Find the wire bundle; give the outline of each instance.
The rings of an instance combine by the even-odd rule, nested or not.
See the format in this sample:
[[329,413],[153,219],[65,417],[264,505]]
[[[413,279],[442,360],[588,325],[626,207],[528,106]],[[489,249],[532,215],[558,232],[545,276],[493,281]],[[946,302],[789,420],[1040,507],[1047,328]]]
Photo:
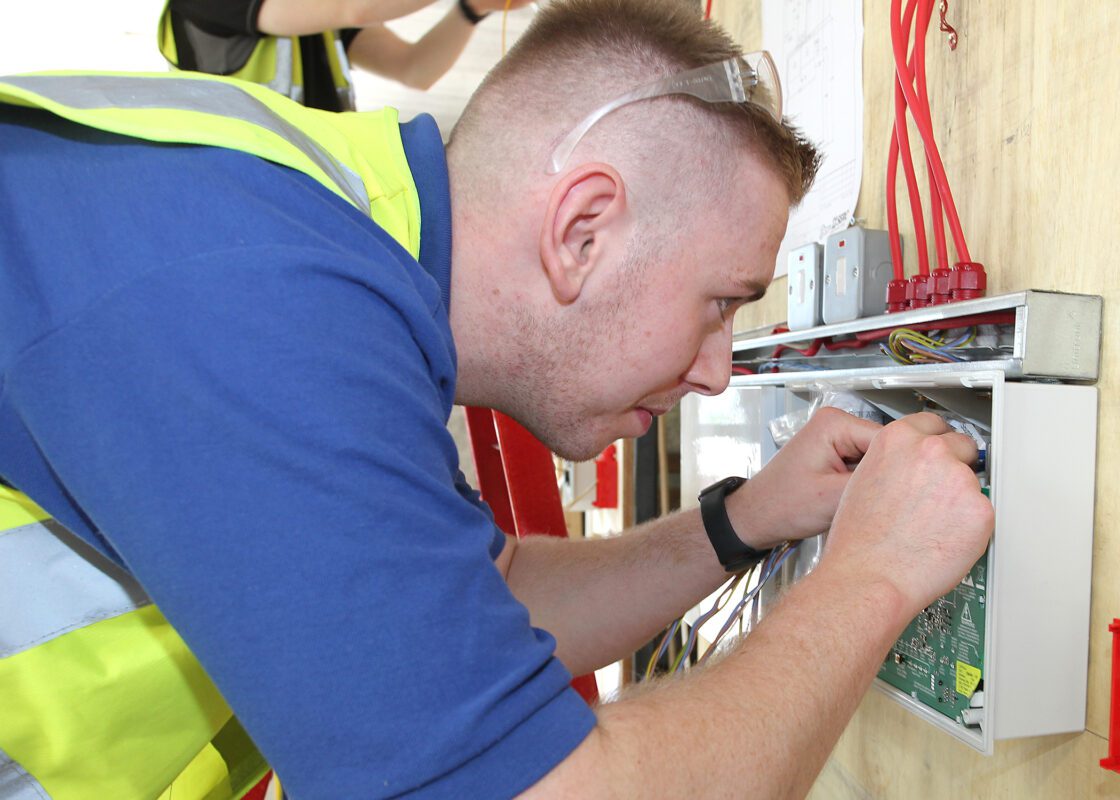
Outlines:
[[[672,661],[669,670],[670,674],[683,671],[697,645],[699,629],[726,606],[739,586],[743,584],[750,587],[732,610],[720,630],[699,662],[703,663],[711,656],[726,633],[740,620],[747,606],[753,603],[757,611],[760,590],[780,568],[799,543],[786,542],[772,550],[767,557],[747,571],[735,576],[723,587],[712,606],[693,623],[684,646]],[[682,618],[676,620],[665,633],[656,652],[646,666],[645,680],[651,679],[656,664],[666,652],[670,642],[674,640],[684,623]]]
[[977,335],[974,326],[961,335],[952,339],[940,338],[932,335],[928,336],[908,328],[898,328],[892,331],[886,344],[880,344],[880,350],[899,364],[917,364],[937,362],[947,363],[960,362],[965,359],[949,351],[969,345]]

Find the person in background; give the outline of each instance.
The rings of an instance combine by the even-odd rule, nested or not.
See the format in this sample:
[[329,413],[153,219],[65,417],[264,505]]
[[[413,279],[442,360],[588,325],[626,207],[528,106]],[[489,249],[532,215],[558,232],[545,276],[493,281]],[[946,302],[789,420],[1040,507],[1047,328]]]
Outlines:
[[[309,107],[333,111],[355,110],[355,101],[350,69],[352,65],[416,89],[428,89],[455,64],[471,37],[474,28],[490,12],[505,9],[505,0],[460,0],[416,43],[402,39],[382,23],[427,6],[432,0],[334,0],[330,2],[308,2],[304,0],[169,0],[159,21],[159,48],[167,60],[179,69],[240,78],[265,85]],[[509,9],[521,8],[531,0],[510,0]]]

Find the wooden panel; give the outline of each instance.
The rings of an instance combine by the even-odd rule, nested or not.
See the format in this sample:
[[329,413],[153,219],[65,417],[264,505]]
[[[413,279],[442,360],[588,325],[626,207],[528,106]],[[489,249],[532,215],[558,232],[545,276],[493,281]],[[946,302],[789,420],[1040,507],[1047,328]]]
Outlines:
[[[1120,615],[1120,493],[1113,491],[1112,477],[1120,472],[1120,312],[1120,270],[1115,266],[1116,172],[1120,165],[1120,63],[1115,44],[1120,38],[1120,3],[1102,1],[1068,4],[1028,0],[994,0],[984,3],[950,2],[949,21],[961,32],[959,49],[951,52],[934,22],[928,40],[929,84],[935,131],[973,257],[987,266],[990,294],[1030,288],[1055,289],[1104,295],[1106,307],[1100,398],[1088,733],[997,743],[995,757],[981,757],[907,713],[876,692],[866,698],[813,790],[813,798],[896,798],[1120,797],[1120,775],[1102,770],[1097,762],[1106,752],[1110,663],[1109,620]],[[886,0],[864,4],[865,161],[858,215],[870,226],[886,228],[884,188],[893,71]],[[756,49],[761,41],[758,3],[745,0],[720,0],[715,14],[747,49]],[[763,301],[740,312],[736,325],[741,331],[784,321],[786,282],[780,278]],[[913,229],[900,173],[898,199],[909,273],[916,270]],[[1054,531],[1057,547],[1063,532]]]

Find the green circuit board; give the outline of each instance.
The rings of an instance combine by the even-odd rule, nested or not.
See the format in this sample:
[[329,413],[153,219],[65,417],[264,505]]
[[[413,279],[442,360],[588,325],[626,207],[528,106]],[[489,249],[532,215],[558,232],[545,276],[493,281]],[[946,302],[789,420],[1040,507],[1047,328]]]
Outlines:
[[878,677],[930,708],[961,723],[961,712],[968,709],[973,692],[983,688],[985,623],[987,593],[988,557],[986,553],[954,589],[928,606],[908,625],[894,645],[879,670]]

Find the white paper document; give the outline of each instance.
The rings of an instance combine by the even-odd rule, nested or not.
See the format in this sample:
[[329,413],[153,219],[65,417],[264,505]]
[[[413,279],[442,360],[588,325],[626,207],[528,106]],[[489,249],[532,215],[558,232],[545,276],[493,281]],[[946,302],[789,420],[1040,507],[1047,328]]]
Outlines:
[[778,69],[783,91],[783,113],[822,153],[823,161],[812,189],[792,215],[778,258],[775,276],[787,274],[787,251],[814,241],[822,242],[829,233],[849,226],[858,200],[861,178],[863,145],[862,41],[863,33],[861,0],[762,0],[763,47],[771,52]]

